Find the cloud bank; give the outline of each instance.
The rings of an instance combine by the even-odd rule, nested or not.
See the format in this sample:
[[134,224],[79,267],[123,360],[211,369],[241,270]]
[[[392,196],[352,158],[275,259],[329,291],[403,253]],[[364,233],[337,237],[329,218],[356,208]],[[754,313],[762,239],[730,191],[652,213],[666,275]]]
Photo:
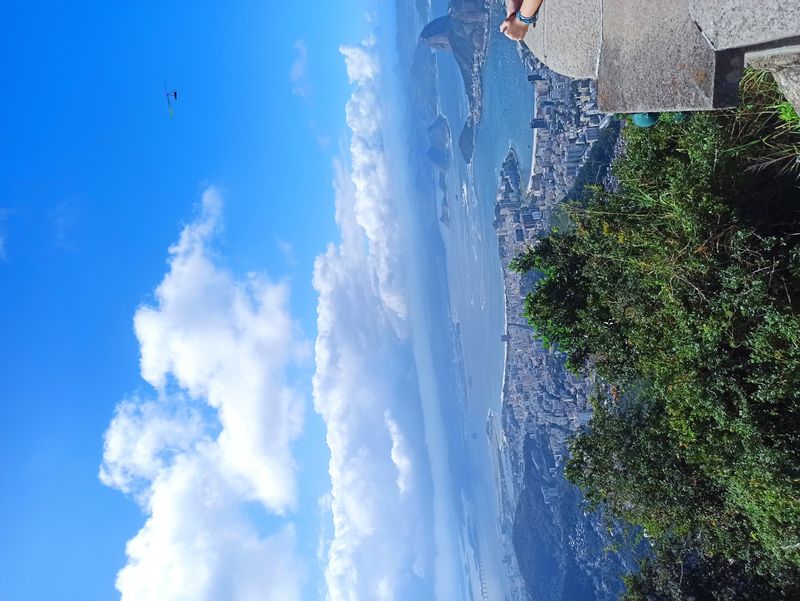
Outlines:
[[[146,525],[127,543],[127,563],[116,579],[123,601],[293,601],[300,599],[303,576],[294,527],[285,519],[297,505],[297,474],[292,445],[303,427],[302,402],[287,383],[287,372],[302,349],[288,309],[289,286],[255,274],[239,280],[219,266],[211,248],[220,224],[221,202],[213,188],[205,192],[199,217],[184,228],[177,243],[169,249],[169,268],[152,301],[136,310],[134,325],[141,352],[140,371],[153,391],[121,401],[106,433],[101,481],[135,498],[146,515]],[[325,577],[322,596],[332,601],[423,601],[436,598],[438,557],[443,553],[436,547],[431,466],[426,440],[402,249],[408,238],[398,206],[398,184],[387,149],[381,70],[372,37],[358,46],[341,48],[353,92],[346,108],[350,152],[335,162],[336,219],[342,238],[315,261],[313,283],[318,293],[316,370],[313,381],[314,407],[326,423],[331,491],[320,500],[320,514],[330,516],[332,529],[323,527],[319,555]],[[300,45],[291,81],[301,81],[306,73],[305,46]],[[268,516],[269,529],[253,521],[253,506]]]
[[[301,569],[295,554],[295,530],[276,517],[291,511],[296,501],[296,471],[291,445],[302,429],[302,400],[286,383],[286,372],[301,349],[288,306],[289,287],[253,273],[240,281],[216,264],[210,245],[220,226],[221,201],[215,189],[205,191],[198,219],[184,228],[177,243],[170,248],[169,270],[155,292],[154,302],[138,308],[133,323],[140,346],[142,378],[154,389],[149,398],[135,397],[121,402],[106,433],[100,477],[104,483],[136,498],[148,518],[144,526],[126,546],[127,564],[118,574],[117,585],[124,601],[218,601],[222,599],[292,601],[300,598]],[[264,529],[253,522],[253,503],[274,521],[271,535],[257,534]]]
[[377,287],[381,302],[398,321],[407,318],[407,308],[402,279],[397,261],[397,249],[400,243],[400,234],[397,215],[392,206],[392,189],[385,152],[383,126],[384,118],[381,100],[381,73],[379,59],[374,53],[375,39],[370,37],[361,46],[341,48],[350,82],[356,86],[346,106],[346,122],[351,131],[350,150],[351,167],[349,175],[351,190],[345,192],[339,185],[339,197],[351,195],[355,222],[368,241],[370,267],[373,275],[377,280]]
[[380,95],[381,73],[372,38],[359,46],[342,48],[349,78],[355,88],[345,110],[351,132],[349,158],[336,162],[336,217],[342,238],[339,245],[332,245],[316,260],[313,283],[319,294],[314,389],[315,408],[325,420],[330,454],[332,536],[324,550],[327,597],[332,601],[431,599],[435,549],[431,541],[430,474],[424,442],[417,378],[409,336],[408,311],[398,250],[403,232],[394,205],[392,180],[384,147],[384,117]]

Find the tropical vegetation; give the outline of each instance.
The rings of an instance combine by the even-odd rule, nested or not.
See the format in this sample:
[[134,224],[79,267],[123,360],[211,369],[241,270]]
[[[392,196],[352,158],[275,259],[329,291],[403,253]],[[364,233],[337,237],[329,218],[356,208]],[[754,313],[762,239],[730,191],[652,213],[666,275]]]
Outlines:
[[624,151],[611,168],[618,185],[597,187],[564,207],[568,225],[552,232],[513,261],[513,269],[539,272],[540,281],[525,303],[525,314],[541,338],[565,353],[571,370],[596,373],[602,383],[594,396],[594,419],[572,441],[566,476],[581,488],[588,504],[632,525],[650,540],[653,552],[643,559],[639,572],[626,577],[627,599],[800,599],[800,121],[768,73],[748,71],[741,84],[742,103],[737,110],[697,114],[679,124],[666,115],[652,128],[623,127]]

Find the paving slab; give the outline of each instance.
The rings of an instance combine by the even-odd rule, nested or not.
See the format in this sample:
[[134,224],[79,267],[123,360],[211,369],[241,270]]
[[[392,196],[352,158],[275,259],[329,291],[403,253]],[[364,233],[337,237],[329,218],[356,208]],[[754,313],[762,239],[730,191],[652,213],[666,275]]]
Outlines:
[[719,50],[764,44],[800,36],[800,1],[796,0],[690,0],[690,14],[714,47]]
[[602,46],[598,74],[598,102],[601,110],[608,112],[688,111],[718,108],[735,103],[735,90],[731,99],[730,88],[737,83],[743,58],[733,53],[728,56],[719,56],[689,15],[689,0],[604,0],[602,10]]
[[529,29],[524,41],[534,55],[554,71],[562,75],[578,79],[596,77],[601,41],[602,0],[545,0],[541,6],[536,27]]

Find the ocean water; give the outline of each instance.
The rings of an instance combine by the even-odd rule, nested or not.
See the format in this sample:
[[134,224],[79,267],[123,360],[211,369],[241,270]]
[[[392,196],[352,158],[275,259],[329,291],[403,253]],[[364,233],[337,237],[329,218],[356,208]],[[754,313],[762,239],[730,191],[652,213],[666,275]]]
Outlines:
[[533,111],[533,91],[515,44],[498,32],[503,10],[498,2],[492,21],[492,33],[483,74],[484,112],[476,136],[475,152],[471,164],[467,165],[458,151],[457,140],[466,117],[467,103],[462,79],[453,58],[445,53],[438,54],[440,111],[447,117],[453,132],[454,156],[447,177],[450,223],[441,228],[446,250],[447,279],[453,320],[460,325],[464,373],[467,384],[464,423],[466,439],[464,461],[473,486],[465,485],[463,502],[470,531],[467,537],[475,562],[473,580],[474,598],[479,599],[482,588],[490,599],[505,599],[509,589],[508,567],[502,562],[504,553],[497,517],[500,509],[496,484],[498,472],[496,446],[485,433],[489,410],[500,416],[505,347],[500,340],[505,328],[504,290],[496,237],[492,223],[500,167],[511,146],[517,151],[523,169],[530,166],[532,137],[529,121]]

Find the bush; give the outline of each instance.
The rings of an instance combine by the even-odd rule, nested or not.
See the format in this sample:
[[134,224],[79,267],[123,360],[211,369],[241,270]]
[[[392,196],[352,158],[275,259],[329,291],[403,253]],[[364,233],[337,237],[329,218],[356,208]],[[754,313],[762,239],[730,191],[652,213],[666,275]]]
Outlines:
[[625,152],[612,168],[621,186],[613,193],[596,186],[587,200],[566,207],[572,227],[549,236],[512,263],[519,271],[538,270],[543,278],[525,303],[525,314],[541,338],[565,352],[573,370],[594,370],[615,389],[598,394],[590,428],[574,439],[567,475],[583,489],[590,503],[606,505],[615,515],[642,526],[653,539],[690,541],[697,564],[741,566],[743,582],[755,574],[784,594],[794,590],[800,558],[800,202],[797,171],[800,130],[787,118],[776,85],[765,75],[749,71],[742,83],[743,107],[732,112],[696,114],[683,124],[664,119],[651,129],[624,127]]

